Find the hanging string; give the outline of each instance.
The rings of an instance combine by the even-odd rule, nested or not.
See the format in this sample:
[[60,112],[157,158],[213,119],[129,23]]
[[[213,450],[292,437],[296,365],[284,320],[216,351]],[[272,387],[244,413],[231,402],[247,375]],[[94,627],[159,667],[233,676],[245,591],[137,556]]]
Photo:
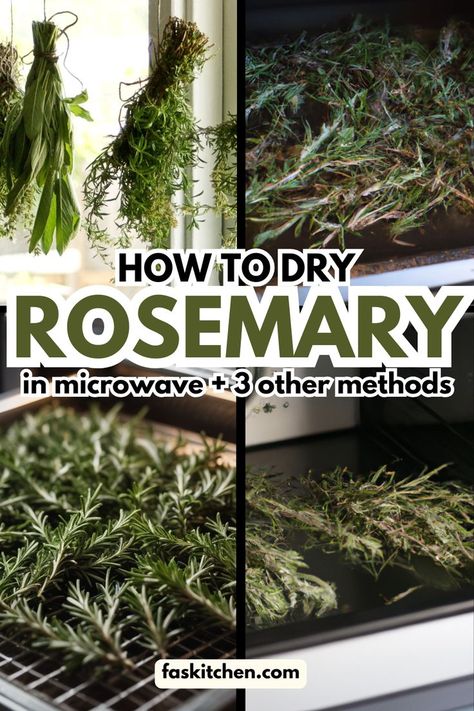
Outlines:
[[[56,17],[60,15],[68,14],[73,16],[74,20],[64,28],[60,30],[58,37],[64,36],[66,40],[66,49],[62,63],[63,67],[70,76],[80,84],[82,90],[84,90],[84,85],[81,79],[72,72],[67,65],[66,62],[68,55],[70,46],[70,42],[67,30],[77,24],[79,18],[76,13],[69,11],[61,11],[52,15],[49,19],[45,16],[45,22],[51,22]],[[34,52],[34,50],[30,50],[28,53],[21,57],[21,61],[28,65],[32,63],[23,61]],[[55,55],[42,55],[44,56],[52,61],[58,61],[58,57]],[[44,7],[46,10],[46,0],[44,0]],[[37,52],[36,56],[38,56]]]
[[59,34],[58,39],[62,36],[64,36],[66,40],[66,51],[62,60],[62,64],[67,73],[80,84],[82,90],[84,90],[84,85],[81,79],[74,74],[69,68],[66,63],[70,47],[70,42],[67,30],[75,26],[78,22],[79,18],[77,14],[71,11],[61,11],[53,14],[49,19],[51,22],[55,17],[66,14],[73,16],[74,20],[61,30]]
[[13,0],[10,0],[10,45],[11,61],[13,66],[14,57],[14,53],[15,54],[13,45],[14,37],[14,17]]
[[45,23],[47,19],[46,8],[46,0],[43,0],[44,19]]
[[62,15],[68,14],[73,16],[73,21],[60,31],[60,35],[65,34],[67,31],[69,29],[76,25],[79,19],[77,14],[71,11],[66,10],[64,11],[60,11],[55,13],[50,17],[48,21],[50,22],[56,17]]

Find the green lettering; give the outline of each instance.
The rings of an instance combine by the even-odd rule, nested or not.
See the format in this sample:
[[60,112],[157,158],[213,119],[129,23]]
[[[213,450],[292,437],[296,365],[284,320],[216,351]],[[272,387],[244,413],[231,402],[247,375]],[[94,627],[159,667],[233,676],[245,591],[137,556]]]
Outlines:
[[[397,302],[387,296],[359,296],[358,308],[359,312],[358,327],[358,356],[371,358],[373,354],[373,340],[376,339],[382,346],[390,358],[406,358],[407,354],[390,334],[400,321],[400,310]],[[373,318],[373,311],[376,307],[384,310],[384,317],[381,321],[374,323]]]
[[202,345],[200,341],[200,337],[202,333],[218,333],[220,329],[220,322],[217,320],[202,320],[200,312],[202,308],[219,308],[221,304],[221,300],[220,296],[214,295],[206,296],[188,296],[186,299],[186,322],[185,326],[186,342],[186,356],[189,358],[217,358],[221,356],[221,349],[219,345]]
[[[31,358],[31,339],[36,340],[46,356],[50,358],[62,358],[66,356],[47,332],[56,325],[58,318],[58,308],[56,303],[48,297],[37,295],[17,296],[16,307],[17,322],[16,327],[16,354],[18,358]],[[34,307],[40,308],[44,314],[41,321],[32,324],[31,317],[31,312]]]
[[[332,297],[327,295],[320,295],[315,302],[296,350],[295,357],[308,357],[313,347],[332,345],[336,347],[341,358],[350,358],[354,357],[354,353],[342,322]],[[323,332],[320,331],[322,323],[325,320],[328,326],[328,330]]]
[[162,336],[163,340],[161,344],[156,345],[152,345],[140,339],[134,348],[134,352],[143,357],[153,359],[162,359],[170,356],[176,351],[179,344],[179,336],[176,330],[168,323],[157,317],[153,314],[153,310],[157,308],[162,308],[172,311],[176,303],[176,299],[166,295],[155,295],[145,299],[140,305],[138,311],[139,323]]
[[293,357],[293,351],[291,321],[288,300],[286,296],[277,295],[272,298],[261,327],[257,323],[251,306],[246,296],[234,296],[231,301],[229,317],[229,325],[226,349],[226,356],[230,358],[238,358],[241,354],[241,343],[244,328],[247,333],[254,352],[257,357],[263,357],[268,349],[269,343],[273,333],[277,329],[280,357]]
[[438,358],[442,356],[442,335],[443,329],[449,319],[452,315],[462,299],[462,296],[456,295],[447,296],[440,307],[434,314],[422,296],[415,295],[406,297],[408,301],[425,326],[427,331],[427,355],[431,358]]
[[[127,313],[121,304],[112,297],[104,295],[92,295],[84,298],[73,306],[69,315],[67,329],[69,339],[74,348],[82,355],[89,358],[102,359],[113,356],[123,347],[127,340],[129,332],[129,323]],[[83,330],[83,322],[86,315],[93,309],[104,309],[110,314],[113,320],[113,332],[110,338],[106,343],[98,344],[91,343],[85,338]]]

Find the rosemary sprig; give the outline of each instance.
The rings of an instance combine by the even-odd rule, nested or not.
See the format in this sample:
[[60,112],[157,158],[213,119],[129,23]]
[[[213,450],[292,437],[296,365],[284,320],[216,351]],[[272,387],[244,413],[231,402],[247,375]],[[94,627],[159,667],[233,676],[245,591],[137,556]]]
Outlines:
[[94,408],[83,414],[59,407],[29,414],[11,426],[0,436],[0,486],[3,504],[0,508],[0,627],[21,629],[33,644],[53,653],[60,650],[69,664],[96,662],[128,668],[134,666],[127,649],[132,638],[135,644],[166,656],[181,631],[212,625],[232,631],[235,624],[235,577],[234,474],[232,468],[222,463],[223,443],[205,440],[199,450],[186,455],[184,440],[173,443],[160,439],[141,418],[123,419],[116,407],[106,413]]
[[215,196],[215,208],[226,218],[235,218],[237,209],[237,168],[236,163],[237,141],[237,117],[230,114],[225,122],[207,131],[208,140],[214,152],[215,162],[212,175],[212,179]]
[[364,567],[376,578],[387,565],[408,567],[418,576],[422,576],[416,562],[424,558],[443,570],[456,581],[471,580],[474,560],[474,542],[472,536],[474,508],[472,487],[457,481],[443,481],[437,478],[441,468],[404,478],[383,467],[366,477],[353,475],[345,469],[337,469],[318,478],[310,475],[288,480],[284,486],[277,477],[256,473],[249,477],[248,503],[252,518],[268,528],[273,536],[283,537],[292,529],[306,532],[306,545],[318,546],[329,552],[339,551],[349,562]]
[[207,140],[213,150],[214,158],[214,165],[212,173],[212,181],[214,192],[214,210],[220,214],[224,220],[224,227],[222,244],[223,248],[235,248],[236,244],[237,192],[237,119],[236,115],[229,114],[227,119],[221,124],[207,130]]
[[215,575],[217,571],[211,560],[204,556],[199,557],[190,556],[184,566],[174,559],[164,560],[158,557],[149,555],[138,558],[138,567],[135,571],[135,578],[140,581],[157,586],[160,593],[167,597],[187,603],[190,608],[232,627],[235,619],[235,606],[233,596],[229,594],[234,586],[234,582],[225,584],[222,589],[215,590]]
[[473,167],[474,115],[471,89],[474,79],[473,29],[469,25],[453,22],[441,30],[435,47],[418,39],[416,31],[410,36],[382,27],[371,26],[358,18],[349,30],[326,33],[313,38],[302,36],[295,42],[249,50],[246,63],[248,139],[247,162],[248,179],[247,202],[248,219],[257,227],[256,246],[291,230],[297,238],[303,231],[316,247],[337,241],[343,247],[346,235],[361,235],[379,223],[387,225],[394,240],[407,231],[424,225],[437,207],[472,211],[474,204],[474,180]]
[[177,619],[179,612],[177,607],[167,610],[159,601],[151,600],[152,594],[145,584],[139,589],[130,586],[128,593],[128,600],[137,624],[144,638],[143,644],[156,651],[165,659],[168,655],[168,647],[173,638],[182,633],[183,629],[178,626]]
[[306,566],[302,557],[297,551],[287,548],[274,530],[264,530],[268,522],[259,514],[250,517],[246,532],[247,552],[246,583],[246,603],[248,614],[248,622],[250,626],[266,626],[301,616],[321,615],[337,607],[336,589],[334,585],[315,576],[305,572]]

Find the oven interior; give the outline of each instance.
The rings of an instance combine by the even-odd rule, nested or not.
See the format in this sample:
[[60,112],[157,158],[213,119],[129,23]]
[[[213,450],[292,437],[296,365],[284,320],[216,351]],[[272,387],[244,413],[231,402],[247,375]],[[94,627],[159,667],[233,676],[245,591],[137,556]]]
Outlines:
[[[349,405],[346,398],[315,401],[303,404],[305,420],[316,423],[313,433],[291,439],[281,436],[280,441],[263,441],[247,446],[248,477],[252,477],[252,470],[271,472],[283,483],[288,479],[294,479],[311,470],[311,477],[317,477],[338,467],[346,467],[355,474],[366,476],[384,465],[404,476],[414,476],[444,464],[448,466],[438,474],[439,480],[458,479],[472,486],[474,466],[474,315],[468,313],[456,328],[453,337],[453,367],[442,371],[456,378],[456,393],[450,398],[402,398],[388,397],[363,398]],[[402,591],[419,586],[419,576],[397,566],[387,566],[377,580],[360,565],[346,562],[340,553],[327,553],[321,547],[307,548],[305,535],[295,531],[286,543],[303,555],[309,573],[335,583],[339,600],[338,609],[319,618],[302,618],[263,629],[248,628],[248,641],[252,655],[288,650],[352,635],[363,629],[368,631],[442,615],[471,609],[472,585],[468,582],[454,585],[440,570],[420,561],[423,585],[402,599],[386,605]],[[288,400],[287,406],[262,416],[267,424],[274,416],[280,434],[291,429],[284,423],[298,418],[298,398]],[[402,375],[422,375],[424,371],[403,369]],[[354,413],[351,426],[345,410]],[[371,371],[360,371],[364,376]]]

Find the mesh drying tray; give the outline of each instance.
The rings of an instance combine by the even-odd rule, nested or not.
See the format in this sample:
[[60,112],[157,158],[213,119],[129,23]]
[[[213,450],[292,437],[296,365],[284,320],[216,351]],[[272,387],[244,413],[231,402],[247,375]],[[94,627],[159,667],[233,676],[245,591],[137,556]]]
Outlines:
[[[125,644],[129,657],[136,667],[130,671],[118,670],[95,675],[88,669],[67,670],[60,655],[52,655],[31,648],[26,638],[19,632],[11,635],[0,633],[0,708],[15,711],[51,711],[57,709],[65,711],[173,711],[177,708],[181,711],[229,711],[235,707],[235,691],[204,691],[181,689],[160,690],[154,684],[154,665],[158,655],[135,644],[136,637],[127,640]],[[227,629],[207,625],[187,631],[176,638],[168,653],[171,659],[235,658],[235,635]],[[149,407],[148,417],[156,423],[156,429],[165,437],[175,438],[180,433],[185,435],[191,449],[199,445],[200,437],[188,429],[189,423],[184,415],[187,409],[192,410],[193,418],[197,416],[201,402],[194,400],[186,409],[183,397],[181,427],[177,428],[169,424],[166,404]],[[0,399],[0,428],[4,428],[23,413],[45,404],[50,398],[27,398],[14,395]],[[224,413],[230,422],[234,405],[230,400],[224,404],[230,412]],[[234,460],[235,448],[229,444],[227,454],[230,462]],[[124,411],[135,409],[136,402],[123,402]],[[81,403],[69,398],[66,404],[80,407]],[[205,429],[206,414],[202,411],[202,429]],[[220,399],[219,408],[224,407]],[[206,411],[210,403],[205,403]]]
[[[94,709],[120,711],[171,711],[175,709],[197,708],[210,709],[212,700],[205,693],[191,690],[159,690],[154,683],[154,663],[158,657],[152,652],[141,651],[137,656],[130,655],[136,666],[133,671],[116,671],[96,679],[90,673],[79,670],[68,672],[60,658],[44,654],[28,647],[28,642],[20,634],[10,637],[0,635],[0,708],[33,711],[45,711],[53,709],[72,711],[88,711]],[[226,631],[206,627],[181,636],[170,649],[170,658],[225,658],[234,656],[234,637]],[[133,649],[134,639],[128,641],[129,648]],[[202,704],[194,702],[205,696]],[[221,701],[215,708],[222,708]]]

